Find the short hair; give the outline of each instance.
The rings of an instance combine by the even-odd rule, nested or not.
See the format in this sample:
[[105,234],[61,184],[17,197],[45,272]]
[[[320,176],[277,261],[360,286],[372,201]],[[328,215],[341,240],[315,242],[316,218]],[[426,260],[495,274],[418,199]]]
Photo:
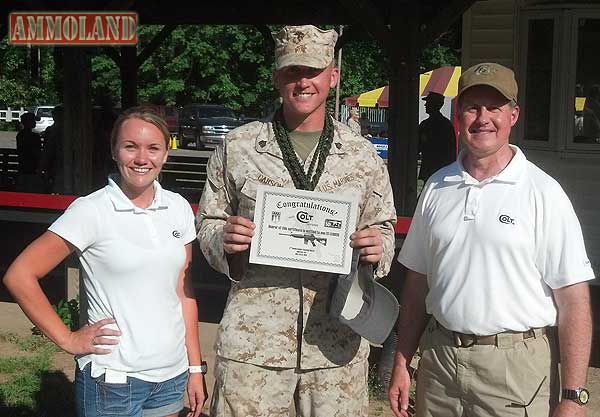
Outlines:
[[167,124],[165,121],[153,108],[145,106],[136,106],[128,109],[121,113],[115,122],[112,129],[110,138],[111,150],[114,150],[117,142],[119,131],[125,121],[132,119],[138,119],[152,124],[158,128],[161,132],[165,141],[166,148],[168,149],[170,144],[170,136]]

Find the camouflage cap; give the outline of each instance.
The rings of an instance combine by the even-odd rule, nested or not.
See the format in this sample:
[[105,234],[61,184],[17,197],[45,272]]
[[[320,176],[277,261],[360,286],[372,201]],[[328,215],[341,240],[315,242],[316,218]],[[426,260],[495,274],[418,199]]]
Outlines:
[[495,89],[499,92],[506,98],[517,104],[518,87],[513,71],[506,67],[496,63],[481,63],[471,67],[461,74],[458,85],[458,98],[469,88],[478,85],[486,85]]
[[275,44],[275,58],[276,70],[289,66],[297,65],[321,69],[326,67],[333,61],[334,55],[334,49],[338,36],[336,30],[323,30],[311,25],[304,25],[300,26],[286,26],[277,33],[272,34]]

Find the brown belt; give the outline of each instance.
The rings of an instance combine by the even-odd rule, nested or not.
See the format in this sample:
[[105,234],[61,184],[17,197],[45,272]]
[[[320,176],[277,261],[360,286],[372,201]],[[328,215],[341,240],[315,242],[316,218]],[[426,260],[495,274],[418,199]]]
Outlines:
[[466,334],[449,330],[444,327],[436,321],[436,324],[439,329],[444,331],[452,336],[454,340],[454,345],[457,347],[470,347],[474,345],[499,345],[499,339],[505,337],[511,337],[514,343],[518,343],[518,342],[546,334],[547,332],[547,328],[530,329],[523,332],[518,332],[508,331],[492,335],[480,336],[472,334]]

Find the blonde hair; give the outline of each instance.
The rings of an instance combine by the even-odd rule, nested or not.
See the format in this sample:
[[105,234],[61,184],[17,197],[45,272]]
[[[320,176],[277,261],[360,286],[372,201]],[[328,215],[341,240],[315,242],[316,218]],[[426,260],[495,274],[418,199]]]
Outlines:
[[115,122],[112,129],[110,138],[111,150],[114,151],[117,141],[120,128],[126,120],[133,119],[139,119],[154,125],[161,131],[165,141],[166,148],[169,149],[170,141],[170,136],[167,124],[163,118],[152,108],[147,106],[136,106],[128,109],[121,113]]

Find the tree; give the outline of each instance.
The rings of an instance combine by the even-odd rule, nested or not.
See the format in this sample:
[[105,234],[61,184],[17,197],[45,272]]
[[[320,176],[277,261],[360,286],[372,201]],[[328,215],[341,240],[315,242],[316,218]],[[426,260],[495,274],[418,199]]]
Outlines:
[[[42,48],[10,45],[6,42],[0,42],[0,60],[2,64],[2,72],[0,76],[0,106],[25,107],[40,104],[56,103],[58,99],[54,86],[54,60],[52,54],[52,48]],[[32,62],[32,56],[38,56],[39,50],[39,73],[34,76],[31,72]]]

